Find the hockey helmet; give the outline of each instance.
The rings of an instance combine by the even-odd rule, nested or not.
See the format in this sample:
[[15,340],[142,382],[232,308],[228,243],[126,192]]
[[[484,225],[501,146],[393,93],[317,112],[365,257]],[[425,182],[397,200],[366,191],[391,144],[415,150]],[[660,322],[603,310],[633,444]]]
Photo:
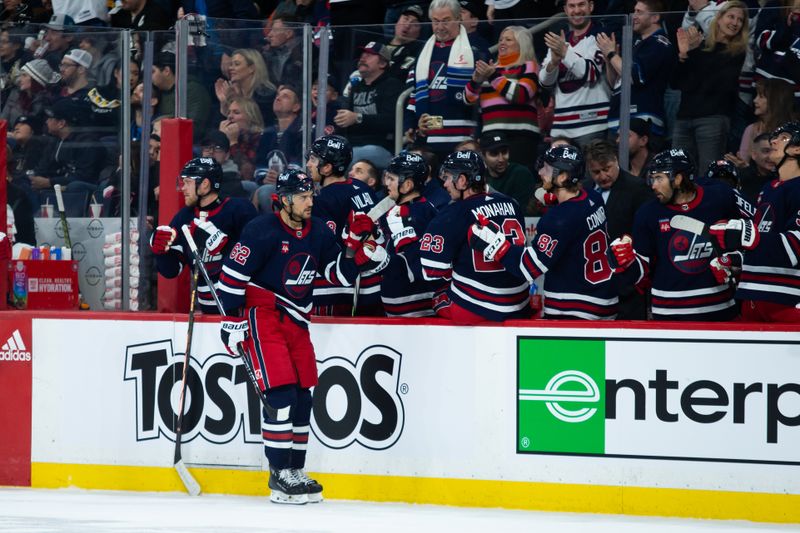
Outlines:
[[334,174],[339,176],[344,175],[352,160],[353,152],[350,142],[342,136],[338,135],[325,135],[314,141],[309,152],[319,158],[323,164],[329,163],[333,166]]
[[486,179],[487,171],[485,163],[481,155],[476,152],[467,150],[454,152],[447,155],[440,168],[440,174],[447,172],[451,173],[455,178],[462,174],[466,175],[469,186],[486,184]]
[[428,166],[425,160],[418,153],[404,152],[392,158],[386,170],[386,173],[393,174],[399,177],[399,184],[401,184],[407,179],[413,180],[414,190],[422,190],[428,177]]
[[786,146],[800,146],[800,122],[792,121],[783,124],[774,130],[770,135],[770,141],[785,133],[790,136],[790,140],[788,141]]
[[276,194],[279,196],[286,196],[311,191],[314,189],[313,180],[305,171],[297,169],[291,169],[281,173],[276,180]]
[[212,158],[204,157],[200,157],[189,160],[180,172],[180,179],[195,179],[198,186],[204,179],[208,179],[211,185],[212,191],[219,191],[221,186],[222,178],[222,171],[221,166]]
[[691,158],[687,155],[683,149],[670,149],[658,153],[650,162],[647,167],[648,184],[652,184],[652,174],[663,173],[668,175],[670,182],[673,182],[677,174],[682,173],[690,181],[694,181],[695,177],[695,168]]
[[725,182],[736,188],[739,184],[738,168],[733,163],[727,160],[721,159],[720,160],[712,161],[707,168],[706,177],[709,179],[717,179]]
[[583,179],[585,171],[585,166],[583,154],[578,148],[571,145],[561,145],[547,149],[543,157],[543,162],[547,164],[561,172],[566,172],[568,176],[568,183],[573,185],[577,184]]

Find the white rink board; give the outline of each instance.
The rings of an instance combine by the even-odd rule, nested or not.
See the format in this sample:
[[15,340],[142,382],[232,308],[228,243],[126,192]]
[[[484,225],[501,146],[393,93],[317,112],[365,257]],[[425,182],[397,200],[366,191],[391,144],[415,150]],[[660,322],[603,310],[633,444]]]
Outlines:
[[[342,437],[336,450],[311,437],[308,469],[315,472],[699,489],[800,494],[799,466],[721,462],[516,454],[517,336],[636,338],[710,339],[799,342],[800,335],[793,333],[683,331],[650,330],[483,327],[465,328],[439,326],[320,324],[311,326],[319,362],[341,357],[340,364],[355,368],[359,354],[397,354],[399,372],[374,374],[379,396],[402,405],[397,426],[386,441],[371,441],[358,433]],[[33,319],[33,417],[32,462],[149,466],[172,466],[172,436],[155,430],[145,434],[140,424],[143,399],[134,379],[126,379],[126,356],[145,345],[150,348],[172,344],[175,359],[183,360],[186,324],[167,321],[125,321]],[[648,343],[646,357],[626,348],[631,344],[625,341],[615,361],[624,362],[624,368],[607,367],[608,377],[620,376],[653,379],[649,358],[664,358],[672,380],[707,375],[701,358],[709,356],[709,379],[798,381],[800,352],[777,351],[768,344],[749,344],[741,353],[723,353],[707,342],[684,346],[680,354],[658,348],[659,343]],[[252,468],[261,468],[263,452],[256,433],[246,433],[246,384],[231,385],[222,378],[215,396],[233,398],[239,430],[221,437],[198,430],[189,433],[183,456],[187,463]],[[707,454],[708,439],[683,422],[664,434],[657,424],[630,434],[626,440],[607,438],[607,454],[617,449],[687,455]],[[196,367],[227,364],[216,324],[197,323],[194,330]],[[781,452],[776,459],[800,462],[799,426],[779,428]],[[763,453],[746,446],[747,436],[737,427],[730,430],[726,450],[711,450],[717,455]],[[345,389],[334,385],[329,394],[331,417],[344,416]],[[360,423],[379,425],[383,419],[369,399],[363,396]],[[754,423],[745,427],[762,437],[755,394],[747,399]],[[206,398],[203,416],[211,420],[221,418],[220,408]],[[785,412],[797,416],[797,401],[786,394]],[[664,450],[652,449],[654,439],[636,440],[653,435]],[[620,402],[619,412],[633,411]],[[609,353],[619,348],[609,341]],[[735,364],[719,365],[723,359]]]

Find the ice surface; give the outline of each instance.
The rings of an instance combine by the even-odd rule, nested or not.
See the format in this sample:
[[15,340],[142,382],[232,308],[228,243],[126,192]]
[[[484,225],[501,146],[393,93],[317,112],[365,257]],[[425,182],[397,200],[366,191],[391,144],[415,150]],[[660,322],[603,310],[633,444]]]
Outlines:
[[440,532],[490,532],[494,533],[532,531],[544,533],[689,533],[736,533],[800,531],[800,527],[731,521],[669,519],[607,515],[551,513],[349,501],[326,501],[320,504],[293,506],[271,504],[266,497],[251,497],[220,495],[204,495],[195,498],[178,493],[141,493],[63,489],[59,490],[0,488],[0,532],[73,533],[103,532],[112,533],[180,532],[193,533],[232,532],[296,532],[300,533],[345,532],[349,533],[394,532],[413,533]]

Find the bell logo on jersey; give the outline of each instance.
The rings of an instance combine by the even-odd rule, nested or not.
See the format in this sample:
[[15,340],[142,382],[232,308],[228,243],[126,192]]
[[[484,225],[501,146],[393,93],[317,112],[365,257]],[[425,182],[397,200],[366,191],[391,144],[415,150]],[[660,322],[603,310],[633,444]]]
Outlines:
[[384,450],[394,445],[400,438],[404,425],[404,407],[399,393],[407,386],[400,383],[401,354],[388,346],[376,345],[367,348],[359,354],[354,363],[342,357],[332,357],[318,362],[319,382],[314,391],[311,428],[317,439],[325,446],[335,449],[345,448],[356,442],[371,450]]
[[669,242],[669,257],[675,267],[682,272],[688,274],[698,274],[708,269],[710,258],[713,254],[713,247],[711,243],[703,237],[684,231],[678,231],[671,238]]
[[300,253],[290,258],[287,262],[282,277],[285,289],[289,295],[295,298],[302,298],[306,296],[311,289],[317,270],[317,264],[313,257],[306,253]]

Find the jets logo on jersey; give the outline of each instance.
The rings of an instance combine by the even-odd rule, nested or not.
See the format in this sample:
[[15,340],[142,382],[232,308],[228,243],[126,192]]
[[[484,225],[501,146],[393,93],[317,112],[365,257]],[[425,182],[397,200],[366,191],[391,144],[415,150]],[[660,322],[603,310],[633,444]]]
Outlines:
[[287,292],[291,296],[295,298],[302,298],[306,296],[311,289],[316,274],[317,268],[316,262],[312,256],[306,253],[301,253],[291,257],[287,262],[283,274],[283,282]]
[[711,243],[703,237],[684,231],[678,231],[671,238],[669,242],[669,256],[671,261],[675,268],[684,273],[689,274],[697,274],[702,272],[708,268],[709,259],[713,254],[713,248]]
[[759,208],[760,214],[758,224],[758,231],[761,233],[769,233],[774,223],[774,211],[769,203],[760,205]]

